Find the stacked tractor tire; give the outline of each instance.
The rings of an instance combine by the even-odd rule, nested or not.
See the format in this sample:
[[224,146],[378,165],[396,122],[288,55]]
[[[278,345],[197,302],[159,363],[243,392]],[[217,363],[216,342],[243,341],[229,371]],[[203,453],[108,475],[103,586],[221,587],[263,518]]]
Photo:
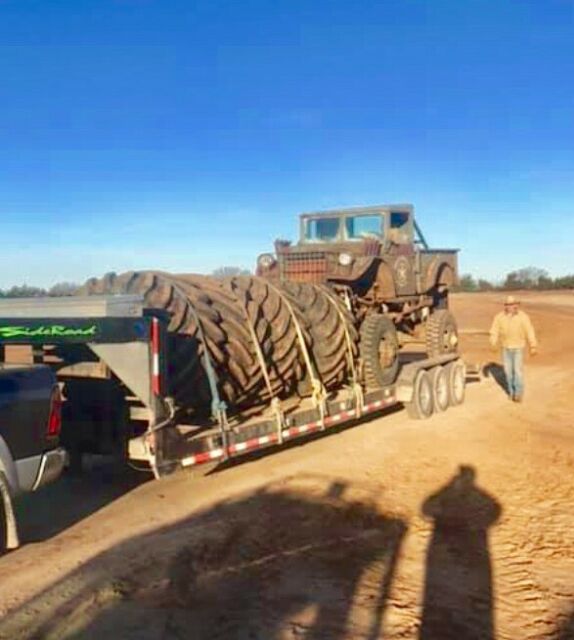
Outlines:
[[230,414],[263,409],[274,398],[284,399],[302,397],[311,394],[313,379],[320,380],[326,390],[337,389],[351,379],[353,363],[357,360],[359,337],[352,317],[341,300],[327,288],[313,284],[287,283],[276,285],[262,278],[247,276],[224,278],[196,275],[179,275],[148,271],[106,275],[103,279],[90,279],[78,293],[82,295],[136,294],[143,295],[146,307],[165,310],[170,315],[167,359],[172,396],[179,411],[199,418],[210,414],[213,399],[207,369],[212,368],[220,397],[226,404]]

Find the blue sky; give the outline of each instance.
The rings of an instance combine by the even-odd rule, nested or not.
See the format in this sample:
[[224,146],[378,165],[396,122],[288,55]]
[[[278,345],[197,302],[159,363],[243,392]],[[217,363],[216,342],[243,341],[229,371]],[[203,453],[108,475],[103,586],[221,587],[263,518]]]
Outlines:
[[251,267],[257,254],[270,248],[274,237],[295,237],[299,211],[386,202],[412,202],[431,244],[461,247],[461,270],[496,279],[514,268],[536,264],[556,275],[574,271],[574,4],[573,0],[438,0],[434,2],[411,0],[241,0],[0,0],[0,217],[2,224],[0,287],[22,282],[43,285],[136,268],[207,272],[225,263]]

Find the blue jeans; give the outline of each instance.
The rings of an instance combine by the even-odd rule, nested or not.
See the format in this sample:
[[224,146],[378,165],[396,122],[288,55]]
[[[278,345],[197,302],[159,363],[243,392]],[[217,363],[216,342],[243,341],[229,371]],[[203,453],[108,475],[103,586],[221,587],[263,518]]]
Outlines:
[[504,368],[507,384],[507,388],[508,392],[511,397],[522,396],[524,389],[523,366],[524,354],[523,349],[503,349],[502,352]]

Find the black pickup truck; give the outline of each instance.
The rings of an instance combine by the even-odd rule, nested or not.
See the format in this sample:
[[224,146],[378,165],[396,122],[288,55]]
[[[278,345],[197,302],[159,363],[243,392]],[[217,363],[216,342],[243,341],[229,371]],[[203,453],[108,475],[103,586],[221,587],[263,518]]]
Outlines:
[[40,365],[18,365],[0,364],[0,551],[18,546],[18,536],[12,508],[12,500],[20,494],[33,491],[57,478],[63,469],[66,458],[65,452],[59,445],[61,422],[61,394],[54,374],[49,367]]

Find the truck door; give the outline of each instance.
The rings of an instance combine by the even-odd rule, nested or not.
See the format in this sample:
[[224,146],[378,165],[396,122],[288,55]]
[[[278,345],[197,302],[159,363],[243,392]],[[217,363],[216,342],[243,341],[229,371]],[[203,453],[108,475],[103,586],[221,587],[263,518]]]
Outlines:
[[416,295],[416,253],[412,238],[412,222],[410,212],[391,212],[389,215],[388,240],[385,260],[393,272],[397,296]]

